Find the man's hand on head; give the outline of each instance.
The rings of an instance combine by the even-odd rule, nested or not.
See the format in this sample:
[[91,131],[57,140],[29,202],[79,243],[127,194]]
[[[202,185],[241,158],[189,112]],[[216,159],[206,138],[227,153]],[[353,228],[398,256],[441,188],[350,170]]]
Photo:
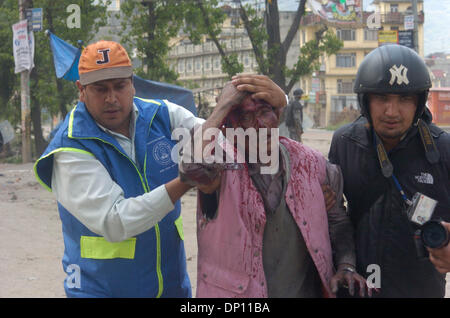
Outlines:
[[265,101],[272,106],[281,108],[287,106],[287,100],[285,92],[275,83],[266,75],[260,75],[240,74],[232,77],[232,82],[236,87],[240,91],[245,91],[250,93],[253,99],[260,99]]
[[247,92],[239,90],[231,83],[233,82],[227,82],[225,85],[216,101],[217,103],[216,107],[222,108],[231,109],[232,106],[239,104],[248,94]]

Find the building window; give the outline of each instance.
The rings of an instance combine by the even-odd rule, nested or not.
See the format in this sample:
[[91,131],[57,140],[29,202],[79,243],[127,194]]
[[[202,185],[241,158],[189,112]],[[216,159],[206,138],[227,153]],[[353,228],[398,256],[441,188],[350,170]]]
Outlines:
[[204,67],[205,71],[210,71],[211,69],[211,57],[207,57],[205,58],[204,59]]
[[187,60],[186,65],[186,72],[192,72],[193,68],[192,61],[192,59],[188,59],[190,60]]
[[340,94],[351,94],[353,93],[354,79],[350,80],[352,81],[348,80],[338,79],[337,82],[337,93]]
[[257,63],[256,58],[253,52],[251,52],[250,54],[250,58],[251,66],[250,64],[251,68],[253,66],[257,67]]
[[235,39],[234,40],[235,46],[236,48],[240,48],[241,46],[241,38],[237,38]]
[[390,12],[395,13],[393,12],[398,12],[398,4],[390,4]]
[[302,44],[304,45],[306,42],[306,34],[304,30],[303,29],[301,35],[302,33]]
[[399,29],[399,27],[397,26],[392,26],[391,25],[390,30],[394,30],[398,31]]
[[235,16],[234,15],[231,19],[231,24],[234,26],[238,26],[240,22],[240,18]]
[[201,72],[202,68],[202,60],[200,59],[196,59],[195,64],[195,72]]
[[243,64],[245,68],[249,68],[251,64],[251,60],[248,53],[244,53],[243,58]]
[[220,70],[221,68],[221,64],[219,55],[218,57],[217,55],[214,59],[213,69],[216,70]]
[[185,61],[182,59],[181,58],[178,62],[178,73],[184,73],[185,69]]
[[338,29],[337,32],[337,36],[340,40],[345,41],[355,41],[355,33],[356,33],[354,29]]
[[364,29],[364,40],[367,41],[377,41],[378,39],[378,30],[368,29]]
[[355,67],[356,63],[356,53],[350,53],[346,54],[336,54],[336,67]]

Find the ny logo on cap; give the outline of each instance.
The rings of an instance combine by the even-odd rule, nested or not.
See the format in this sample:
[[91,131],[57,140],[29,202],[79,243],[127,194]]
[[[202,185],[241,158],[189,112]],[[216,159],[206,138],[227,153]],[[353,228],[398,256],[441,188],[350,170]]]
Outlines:
[[401,65],[398,67],[395,65],[393,65],[389,70],[391,74],[391,78],[389,82],[390,85],[393,85],[396,79],[398,85],[401,85],[402,83],[409,84],[409,81],[407,77],[407,73],[408,69],[405,66]]
[[101,60],[97,60],[96,63],[99,64],[104,64],[109,63],[109,54],[110,50],[109,48],[107,49],[98,50],[97,49],[98,53],[102,53],[103,57],[103,59]]

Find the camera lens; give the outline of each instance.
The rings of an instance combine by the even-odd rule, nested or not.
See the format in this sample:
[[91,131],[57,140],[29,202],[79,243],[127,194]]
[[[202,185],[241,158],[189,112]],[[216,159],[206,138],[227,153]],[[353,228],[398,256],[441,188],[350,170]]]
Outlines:
[[446,229],[440,222],[435,220],[431,220],[422,225],[421,232],[421,236],[423,243],[426,247],[433,248],[440,248],[448,244],[449,240],[449,235]]

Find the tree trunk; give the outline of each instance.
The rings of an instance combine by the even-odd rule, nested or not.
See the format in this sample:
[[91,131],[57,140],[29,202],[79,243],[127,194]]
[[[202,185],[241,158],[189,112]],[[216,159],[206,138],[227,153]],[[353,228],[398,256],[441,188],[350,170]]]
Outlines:
[[63,120],[66,116],[68,112],[66,106],[66,102],[64,99],[64,98],[61,93],[63,90],[63,84],[61,79],[57,79],[56,77],[56,83],[58,100],[58,104],[59,110],[61,113],[62,118]]
[[46,148],[48,144],[43,137],[42,131],[41,114],[41,109],[39,104],[35,98],[31,97],[32,106],[31,109],[31,119],[33,126],[33,131],[35,146],[35,153],[36,157],[40,157],[40,156],[44,151]]
[[267,47],[268,45],[268,57],[272,62],[269,67],[269,74],[273,81],[276,83],[285,91],[286,86],[285,83],[285,77],[284,70],[286,62],[287,49],[286,52],[281,44],[279,22],[279,14],[277,0],[273,0],[270,2],[266,1],[266,28],[268,36]]

